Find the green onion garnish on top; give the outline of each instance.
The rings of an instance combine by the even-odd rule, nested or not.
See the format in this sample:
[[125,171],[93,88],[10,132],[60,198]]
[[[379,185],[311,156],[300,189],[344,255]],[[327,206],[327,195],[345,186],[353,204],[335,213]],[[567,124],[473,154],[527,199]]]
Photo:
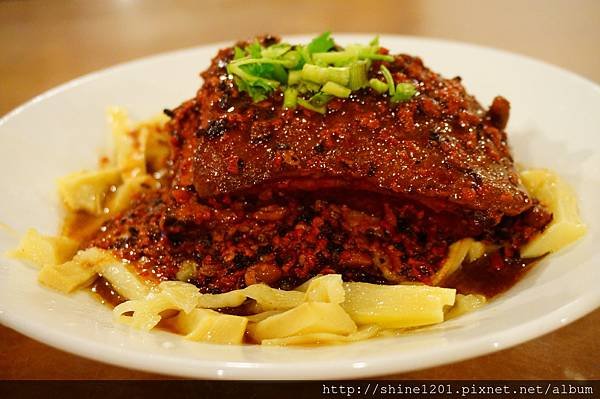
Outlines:
[[388,91],[388,84],[380,80],[374,78],[369,81],[369,86],[375,91],[380,94],[382,94]]
[[398,83],[395,89],[395,94],[389,99],[393,102],[400,102],[407,101],[411,98],[416,94],[416,90],[415,86],[409,83]]
[[379,71],[385,80],[367,78],[373,61],[392,62],[395,57],[385,54],[381,55],[378,36],[367,45],[355,44],[343,48],[336,46],[328,31],[314,38],[308,45],[292,45],[285,43],[279,43],[264,47],[256,41],[243,48],[235,47],[233,60],[228,63],[227,70],[234,80],[239,90],[246,93],[256,102],[266,99],[277,90],[281,90],[284,95],[283,107],[290,109],[300,106],[322,114],[326,112],[328,102],[334,97],[347,98],[355,91],[368,88],[381,95],[388,94],[390,101],[396,103],[410,100],[417,92],[415,86],[410,83],[402,82],[396,84],[389,69],[382,63]]

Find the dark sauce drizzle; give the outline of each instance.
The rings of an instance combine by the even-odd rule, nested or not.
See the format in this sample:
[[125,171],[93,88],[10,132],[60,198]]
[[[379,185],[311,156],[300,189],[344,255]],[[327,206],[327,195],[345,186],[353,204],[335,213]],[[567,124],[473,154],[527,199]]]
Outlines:
[[461,268],[454,273],[444,282],[443,286],[449,288],[455,288],[459,294],[479,294],[484,296],[489,299],[494,297],[506,291],[518,282],[524,275],[528,271],[544,257],[540,257],[527,259],[502,257],[500,250],[484,255],[473,262],[466,262],[462,264]]
[[98,277],[94,282],[90,288],[91,292],[95,294],[95,296],[99,297],[102,304],[105,304],[111,307],[114,307],[126,301],[127,299],[120,295],[113,287],[108,280],[102,277]]

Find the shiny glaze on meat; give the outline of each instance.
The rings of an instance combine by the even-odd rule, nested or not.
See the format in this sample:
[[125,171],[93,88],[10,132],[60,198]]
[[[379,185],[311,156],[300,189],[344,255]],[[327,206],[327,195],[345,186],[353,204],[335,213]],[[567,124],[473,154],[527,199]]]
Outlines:
[[[181,187],[193,186],[196,193],[202,198],[269,187],[299,190],[315,190],[337,187],[402,196],[419,201],[434,209],[463,213],[475,224],[488,226],[496,224],[503,215],[516,215],[531,207],[532,203],[519,183],[508,148],[506,134],[503,130],[508,119],[509,103],[499,96],[487,112],[466,92],[459,79],[444,79],[424,67],[420,59],[404,55],[396,56],[394,62],[386,64],[398,82],[407,81],[416,85],[419,93],[411,101],[391,105],[389,98],[365,89],[353,93],[349,99],[335,99],[329,103],[326,116],[299,107],[294,110],[283,110],[281,92],[260,103],[253,103],[245,93],[240,93],[226,72],[225,65],[232,56],[232,49],[223,49],[214,59],[209,69],[203,73],[204,83],[195,98],[176,110],[173,128],[177,133],[180,158],[176,172],[176,184]],[[379,62],[374,62],[369,77],[378,77]]]

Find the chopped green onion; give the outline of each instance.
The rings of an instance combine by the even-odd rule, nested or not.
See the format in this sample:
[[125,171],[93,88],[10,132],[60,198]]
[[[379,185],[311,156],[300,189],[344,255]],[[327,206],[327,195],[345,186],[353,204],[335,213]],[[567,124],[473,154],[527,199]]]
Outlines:
[[379,60],[383,61],[390,62],[394,61],[394,56],[376,53],[374,54],[369,54],[363,58],[366,58],[372,60]]
[[251,83],[246,81],[235,76],[233,78],[240,91],[247,92],[254,102],[258,102],[266,99],[268,94],[272,91],[272,89],[256,83],[257,82]]
[[414,85],[410,83],[398,83],[396,87],[395,93],[390,100],[395,103],[398,102],[402,102],[410,100],[416,93],[416,89]]
[[390,71],[383,65],[381,65],[380,70],[386,80],[386,81],[388,85],[388,91],[390,96],[393,96],[395,92],[395,87],[393,78]]
[[308,44],[307,49],[310,54],[328,51],[335,46],[334,40],[330,38],[330,32],[325,32],[319,36],[315,38]]
[[312,59],[311,54],[306,46],[296,46],[301,58],[301,64],[303,65],[307,63],[312,63]]
[[246,52],[244,50],[237,46],[235,46],[234,49],[234,60],[240,59],[245,57],[246,56]]
[[350,44],[352,45],[348,45],[345,49],[345,52],[352,54],[353,54],[357,57],[359,57],[367,55],[371,53],[375,53],[378,49],[370,46],[366,46],[361,44]]
[[363,60],[365,59],[386,61],[390,62],[394,60],[393,56],[378,53],[378,48],[368,47],[370,46],[354,45],[350,45],[345,51],[318,53],[312,54],[312,58],[315,63],[326,65],[331,64],[337,66],[344,66],[359,59]]
[[288,80],[288,74],[286,68],[285,68],[280,64],[271,64],[272,71],[271,75],[272,74],[273,78],[283,84],[286,84]]
[[374,78],[369,81],[369,86],[378,93],[381,94],[385,93],[388,89],[388,84],[380,80]]
[[254,83],[260,80],[266,85],[274,89],[279,86],[280,82],[274,80],[266,79],[261,77],[255,76],[243,70],[239,64],[230,63],[227,67],[228,72],[233,75],[235,75],[244,80],[250,83]]
[[249,53],[252,58],[257,58],[257,59],[261,57],[262,48],[260,44],[259,44],[257,40],[254,41],[254,42],[246,47],[246,51]]
[[268,47],[261,50],[261,56],[264,58],[276,59],[281,57],[291,49],[290,45],[284,43],[280,43]]
[[299,92],[303,94],[313,92],[317,92],[320,90],[321,86],[319,84],[307,81],[302,81],[298,86],[298,88]]
[[316,63],[320,63],[326,65],[332,64],[338,66],[344,66],[358,59],[355,54],[345,51],[340,51],[338,52],[332,52],[316,53],[311,56]]
[[394,60],[394,57],[389,55],[381,54],[378,53],[379,49],[379,46],[368,46],[356,44],[354,45],[349,45],[344,51],[348,53],[354,54],[357,58],[362,59],[381,60],[390,62]]
[[266,99],[277,89],[283,90],[283,108],[294,108],[299,105],[314,112],[325,113],[328,102],[334,97],[347,98],[355,91],[369,86],[378,94],[389,93],[390,101],[395,103],[408,100],[416,94],[416,87],[409,83],[395,83],[392,75],[386,66],[381,66],[380,71],[386,80],[373,79],[369,80],[368,75],[373,61],[377,60],[390,62],[394,60],[393,56],[380,53],[379,37],[366,44],[349,45],[344,49],[336,46],[328,31],[314,38],[308,45],[293,45],[286,43],[277,43],[265,47],[257,40],[242,48],[237,46],[233,48],[233,58],[226,67],[240,92],[245,92],[256,102]]
[[295,88],[289,87],[285,89],[284,94],[284,108],[292,108],[292,109],[296,107],[297,101],[298,92]]
[[235,75],[240,78],[250,83],[254,83],[258,81],[262,81],[266,85],[274,89],[279,86],[279,82],[275,80],[272,80],[259,77],[246,72],[240,66],[231,64],[228,68],[228,72],[233,75]]
[[280,64],[287,68],[290,69],[296,68],[301,60],[301,56],[298,51],[294,50],[290,50],[286,54],[282,56],[282,60],[285,61]]
[[320,92],[315,94],[308,100],[312,105],[317,106],[323,106],[327,104],[332,98],[332,96],[322,92]]
[[305,108],[321,114],[325,114],[326,110],[326,108],[323,104],[323,106],[314,106],[308,101],[302,98],[297,98],[297,104]]
[[323,93],[329,94],[340,98],[346,98],[350,95],[352,90],[348,88],[338,84],[334,82],[327,82],[321,89]]
[[302,81],[296,86],[300,94],[312,93],[320,91],[321,87],[322,86],[316,83],[306,81]]
[[256,64],[270,64],[274,65],[275,64],[282,65],[286,63],[284,60],[271,59],[259,58],[258,59],[254,58],[244,58],[232,61],[227,65],[236,65],[238,66]]
[[302,72],[293,70],[289,72],[288,77],[288,86],[292,86],[297,84],[300,82],[301,78],[301,73]]
[[368,62],[364,61],[357,61],[350,65],[349,74],[349,78],[348,87],[353,91],[358,90],[368,85]]
[[321,84],[331,81],[345,86],[348,84],[349,78],[349,67],[322,67],[312,64],[304,64],[301,74],[302,79]]

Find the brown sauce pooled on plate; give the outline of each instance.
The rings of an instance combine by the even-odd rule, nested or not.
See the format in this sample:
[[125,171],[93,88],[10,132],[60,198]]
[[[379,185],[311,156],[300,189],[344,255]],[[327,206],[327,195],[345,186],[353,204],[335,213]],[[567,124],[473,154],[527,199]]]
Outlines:
[[65,218],[61,229],[62,235],[66,236],[80,242],[85,242],[95,235],[99,230],[108,217],[104,216],[100,216],[81,211],[76,212],[68,212]]
[[100,298],[101,303],[114,307],[126,301],[127,299],[121,296],[112,286],[107,280],[102,277],[98,277],[89,289],[93,292],[96,296]]
[[542,257],[526,259],[516,258],[503,258],[500,253],[499,251],[484,255],[473,262],[466,262],[444,282],[443,286],[449,288],[455,288],[459,294],[480,294],[489,299],[503,293],[516,284],[518,280],[538,262]]

